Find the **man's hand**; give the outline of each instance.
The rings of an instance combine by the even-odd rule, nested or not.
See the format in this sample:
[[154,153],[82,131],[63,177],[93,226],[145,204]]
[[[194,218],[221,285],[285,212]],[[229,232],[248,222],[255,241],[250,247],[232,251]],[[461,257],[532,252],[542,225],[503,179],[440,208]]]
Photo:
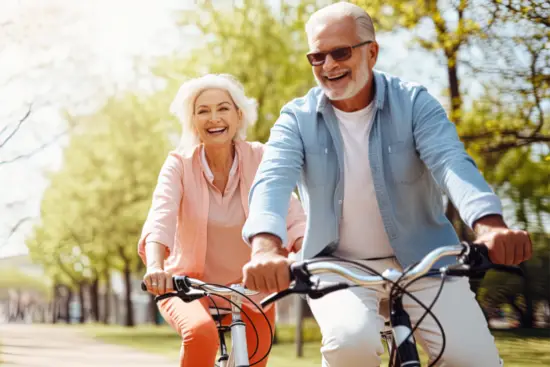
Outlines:
[[517,265],[529,259],[532,254],[532,244],[529,236],[526,231],[520,230],[509,229],[503,220],[501,216],[495,215],[480,218],[474,225],[474,229],[478,236],[475,242],[488,246],[490,260],[495,264],[512,265]]
[[288,288],[290,283],[290,279],[289,266],[292,262],[285,255],[286,251],[282,248],[280,239],[274,235],[264,233],[254,236],[251,241],[252,251],[251,259],[243,268],[243,279],[245,287],[249,289],[267,293],[279,292]]

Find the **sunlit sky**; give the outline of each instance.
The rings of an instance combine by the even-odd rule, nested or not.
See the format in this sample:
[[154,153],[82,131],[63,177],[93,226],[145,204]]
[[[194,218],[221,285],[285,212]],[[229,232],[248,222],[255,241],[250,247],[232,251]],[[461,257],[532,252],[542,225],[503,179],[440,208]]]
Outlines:
[[[29,104],[33,105],[32,114],[10,142],[0,149],[0,162],[30,151],[64,131],[65,125],[60,111],[64,108],[81,111],[95,109],[112,92],[127,89],[151,90],[162,85],[144,68],[135,68],[137,57],[142,64],[159,56],[193,47],[193,42],[200,42],[199,37],[189,37],[189,29],[183,30],[175,25],[174,9],[192,6],[193,0],[136,1],[116,0],[73,1],[51,0],[3,0],[0,4],[0,129],[9,124],[14,127],[18,119],[24,115]],[[44,174],[47,170],[56,169],[61,163],[62,138],[33,157],[0,166],[0,257],[27,252],[24,241],[31,228],[32,220],[26,221],[13,235],[9,236],[12,227],[22,218],[30,217],[36,220],[39,214],[40,200],[47,183]],[[447,99],[440,94],[446,84],[446,73],[434,57],[408,47],[409,38],[405,32],[390,36],[380,35],[381,51],[378,68],[424,84],[443,104]]]

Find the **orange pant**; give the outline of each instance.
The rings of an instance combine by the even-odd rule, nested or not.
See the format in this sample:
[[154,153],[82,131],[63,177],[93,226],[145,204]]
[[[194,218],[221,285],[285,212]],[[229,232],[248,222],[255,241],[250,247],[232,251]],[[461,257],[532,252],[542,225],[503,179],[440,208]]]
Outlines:
[[[180,355],[180,367],[213,367],[216,359],[216,354],[219,347],[219,338],[216,325],[209,311],[207,298],[187,303],[176,297],[172,297],[158,302],[159,310],[164,318],[178,333],[182,338],[182,345]],[[259,312],[251,310],[244,304],[243,308],[254,324],[258,333],[259,345],[255,355],[250,361],[250,365],[263,357],[268,350],[273,336],[270,332],[265,319]],[[256,334],[245,315],[241,316],[246,325],[246,335],[249,357],[256,348]],[[272,326],[272,331],[275,331],[275,307],[271,307],[265,314]],[[231,323],[231,315],[227,315],[221,323],[227,325]],[[265,367],[267,363],[267,357],[254,366]]]

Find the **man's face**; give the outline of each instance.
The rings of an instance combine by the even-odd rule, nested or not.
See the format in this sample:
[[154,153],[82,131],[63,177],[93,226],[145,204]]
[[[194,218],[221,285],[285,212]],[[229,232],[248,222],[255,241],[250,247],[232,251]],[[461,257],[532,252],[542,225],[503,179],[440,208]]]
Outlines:
[[[329,99],[334,100],[344,100],[352,98],[356,95],[363,89],[369,80],[371,69],[368,49],[371,45],[367,44],[351,49],[351,55],[348,59],[340,61],[336,60],[329,53],[326,57],[322,65],[312,66],[313,72],[317,82]],[[343,47],[349,47],[362,43],[357,34],[355,22],[352,18],[330,20],[325,24],[320,24],[315,27],[309,36],[309,41],[310,53],[321,52],[327,53]],[[374,67],[374,59],[372,65]]]

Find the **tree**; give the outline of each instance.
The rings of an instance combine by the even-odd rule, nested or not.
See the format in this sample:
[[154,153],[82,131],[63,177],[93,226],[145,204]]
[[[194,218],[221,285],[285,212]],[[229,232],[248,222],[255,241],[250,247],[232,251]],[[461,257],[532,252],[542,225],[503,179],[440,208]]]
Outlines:
[[[73,121],[78,122],[79,128],[73,133],[69,146],[65,149],[63,169],[51,174],[51,185],[44,196],[41,212],[41,226],[35,230],[35,241],[28,244],[36,259],[46,265],[56,263],[71,267],[67,273],[72,273],[72,269],[80,270],[81,277],[71,279],[76,282],[86,279],[95,280],[102,276],[108,282],[110,270],[121,271],[124,277],[125,291],[126,326],[134,325],[131,295],[132,274],[143,268],[136,246],[149,205],[152,192],[156,183],[158,171],[150,167],[160,167],[166,156],[169,147],[168,134],[174,122],[163,119],[154,99],[149,101],[134,95],[127,95],[121,98],[110,98],[101,110],[87,116],[68,116]],[[43,257],[46,252],[39,250],[47,243],[49,257]]]
[[305,94],[314,84],[310,67],[305,57],[307,50],[304,26],[311,12],[321,2],[312,0],[294,1],[279,1],[280,8],[275,12],[267,1],[246,0],[229,8],[214,6],[211,1],[198,1],[196,9],[181,14],[181,26],[196,26],[206,41],[205,46],[183,57],[175,56],[162,60],[155,69],[158,75],[165,77],[170,83],[166,93],[173,96],[177,87],[185,79],[207,73],[230,73],[242,82],[248,95],[256,99],[259,111],[259,118],[257,124],[249,129],[249,140],[267,141],[271,126],[278,117],[281,107],[292,99]]
[[[460,128],[465,110],[463,94],[465,90],[460,81],[460,73],[474,73],[480,79],[491,70],[500,76],[504,68],[494,67],[502,62],[508,65],[515,64],[513,60],[518,54],[503,52],[502,45],[507,42],[506,50],[521,51],[531,56],[531,61],[526,73],[525,67],[512,74],[513,79],[523,75],[525,80],[533,87],[524,89],[522,95],[527,99],[535,102],[538,112],[530,112],[527,119],[522,120],[523,124],[510,131],[506,125],[495,124],[495,135],[504,135],[513,141],[499,146],[498,150],[550,140],[550,135],[541,133],[543,118],[541,89],[548,89],[548,51],[544,52],[548,37],[547,29],[548,7],[540,0],[524,0],[517,2],[511,2],[507,0],[483,0],[479,1],[459,0],[448,2],[409,0],[405,1],[371,1],[357,0],[353,1],[368,10],[380,30],[395,30],[405,28],[417,33],[416,41],[425,50],[440,56],[447,70],[448,78],[448,93],[450,101],[450,118]],[[460,221],[457,211],[449,200],[447,215],[454,224],[462,238],[467,237],[465,225]],[[478,131],[474,134],[462,137],[467,145],[478,140],[487,140],[487,135],[482,131]],[[538,128],[530,129],[531,132],[520,131],[531,124],[534,118],[539,118]],[[474,52],[484,55],[480,58],[481,66],[472,61]],[[517,33],[514,37],[507,36],[511,28]],[[518,29],[524,29],[524,37],[518,37]],[[520,91],[517,88],[512,94],[515,98]],[[428,23],[433,32],[426,32]],[[423,32],[418,32],[419,25],[423,25]],[[496,80],[502,83],[502,77]]]

